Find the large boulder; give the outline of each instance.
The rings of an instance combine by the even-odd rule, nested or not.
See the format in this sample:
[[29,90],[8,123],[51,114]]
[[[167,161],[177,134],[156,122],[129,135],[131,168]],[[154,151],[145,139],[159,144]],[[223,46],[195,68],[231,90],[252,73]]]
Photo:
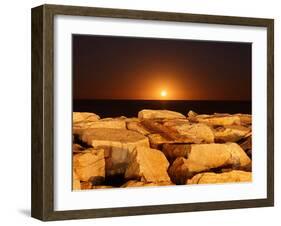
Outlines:
[[181,134],[176,130],[172,128],[168,127],[157,121],[153,120],[142,120],[141,123],[144,127],[152,133],[149,136],[153,134],[158,134],[166,140],[170,142],[183,143],[201,143],[203,140],[197,137],[193,134],[194,135],[188,134]]
[[154,183],[162,182],[170,182],[170,179],[168,175],[167,170],[169,166],[169,163],[166,158],[164,154],[160,151],[156,149],[145,148],[141,147],[136,147],[130,154],[129,159],[129,163],[125,173],[125,179],[135,179],[147,182],[156,182]]
[[103,119],[96,121],[89,121],[81,122],[73,124],[73,133],[76,134],[83,132],[83,130],[95,128],[107,128],[122,129],[126,129],[126,120],[122,118],[105,118],[107,119]]
[[125,149],[128,146],[129,149],[133,149],[134,147],[139,146],[149,147],[149,145],[148,138],[141,134],[137,132],[125,129],[105,128],[91,128],[93,129],[89,129],[85,130],[79,134],[79,138],[88,145],[90,145],[94,147],[107,146],[111,147],[115,146],[119,147],[124,146]]
[[193,162],[200,162],[201,165],[205,165],[207,169],[220,167],[222,166],[229,165],[236,167],[243,167],[247,166],[251,163],[251,159],[248,157],[244,151],[238,144],[229,142],[230,143],[220,144],[192,144],[191,147],[190,151],[188,154],[188,160],[192,161]]
[[118,174],[124,174],[126,169],[129,162],[129,153],[137,147],[141,147],[148,148],[150,147],[149,143],[148,138],[141,134],[137,132],[125,129],[98,128],[93,129],[88,129],[83,131],[79,136],[82,141],[91,146],[95,148],[102,148],[105,150],[106,172],[107,176]]
[[197,122],[204,123],[208,125],[215,126],[222,126],[235,125],[239,125],[241,124],[240,117],[237,115],[223,114],[219,114],[217,113],[213,115],[207,115],[205,114],[201,115],[197,115],[193,113],[195,112],[190,113],[189,111],[188,115],[188,119],[193,122]]
[[172,162],[176,159],[180,157],[187,158],[191,148],[190,144],[174,143],[165,143],[162,145],[162,149],[161,149],[164,154],[169,161]]
[[109,118],[107,119],[102,119],[98,121],[92,122],[89,126],[89,128],[110,128],[121,129],[125,129],[126,127],[126,123],[125,119],[121,118],[112,118],[114,119]]
[[105,165],[104,150],[102,149],[94,150],[96,149],[88,149],[83,152],[84,153],[74,154],[73,157],[73,166],[75,173],[76,177],[81,181],[90,181],[95,180],[96,177],[100,178],[100,177],[104,178],[105,176]]
[[215,173],[211,172],[201,173],[196,175],[190,179],[187,180],[186,184],[205,184],[224,183],[244,182],[251,182],[252,180],[252,173],[238,170],[233,170],[233,171],[221,173]]
[[138,118],[141,119],[172,119],[187,118],[182,114],[174,111],[164,110],[152,110],[144,109],[138,113]]
[[185,183],[186,179],[190,178],[197,173],[213,169],[226,167],[230,167],[234,169],[239,169],[248,168],[251,164],[251,160],[244,151],[238,144],[234,143],[226,143],[224,144],[193,144],[186,148],[186,158],[182,157],[177,158],[169,169],[169,173],[174,183],[180,184]]
[[128,130],[136,131],[137,132],[146,136],[147,135],[151,133],[139,122],[137,121],[127,121],[126,124]]
[[201,143],[201,140],[199,139],[183,137],[179,139],[167,139],[163,134],[153,133],[154,134],[150,134],[147,136],[149,139],[151,149],[152,148],[161,150],[164,145],[169,144],[184,144],[184,145],[188,144],[197,143]]
[[232,125],[228,126],[224,126],[218,127],[214,129],[215,139],[216,142],[236,142],[247,136],[251,131],[251,129],[243,126],[235,125]]
[[244,114],[238,113],[240,114],[234,114],[240,118],[240,121],[242,125],[247,125],[245,126],[250,125],[252,124],[252,115],[248,114]]
[[219,126],[236,125],[240,125],[240,118],[237,116],[233,116],[229,115],[231,116],[212,116],[204,118],[196,117],[198,121],[198,122],[205,123],[209,125]]
[[149,138],[150,146],[151,148],[156,149],[161,149],[163,144],[172,143],[174,143],[174,141],[173,141],[169,139],[169,140],[161,135],[156,133],[154,134],[149,134],[147,137]]
[[93,113],[85,112],[73,112],[73,122],[74,124],[79,123],[91,122],[99,120],[100,118],[97,114]]
[[163,125],[176,131],[181,135],[183,136],[190,137],[194,137],[200,139],[202,139],[202,142],[207,143],[213,143],[214,141],[214,134],[212,130],[208,125],[201,123],[190,123],[189,121],[185,120],[170,120],[166,122]]

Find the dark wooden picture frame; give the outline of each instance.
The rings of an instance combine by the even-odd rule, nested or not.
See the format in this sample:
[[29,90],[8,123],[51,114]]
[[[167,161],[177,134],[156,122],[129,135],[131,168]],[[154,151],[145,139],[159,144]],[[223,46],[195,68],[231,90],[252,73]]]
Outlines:
[[[108,217],[133,215],[154,214],[194,211],[227,209],[274,206],[274,20],[270,19],[218,16],[175,13],[113,9],[69,6],[51,5],[43,5],[32,9],[32,188],[31,213],[32,217],[45,221],[56,220]],[[92,16],[99,17],[121,18],[149,20],[187,22],[232,25],[267,27],[267,198],[263,199],[255,199],[232,201],[204,202],[205,203],[187,203],[163,205],[114,208],[61,211],[54,211],[54,162],[53,158],[54,112],[55,111],[53,102],[54,98],[54,64],[53,60],[54,42],[54,15]]]

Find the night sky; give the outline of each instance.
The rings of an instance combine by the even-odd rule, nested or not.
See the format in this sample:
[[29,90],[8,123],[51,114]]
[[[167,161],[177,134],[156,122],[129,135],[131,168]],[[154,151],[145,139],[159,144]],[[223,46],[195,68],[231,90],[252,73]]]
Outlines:
[[[166,39],[123,37],[105,36],[73,35],[73,99],[150,99],[155,100],[159,99],[176,100],[251,100],[251,43],[236,43],[201,41]],[[161,96],[162,91],[166,91],[166,97]]]

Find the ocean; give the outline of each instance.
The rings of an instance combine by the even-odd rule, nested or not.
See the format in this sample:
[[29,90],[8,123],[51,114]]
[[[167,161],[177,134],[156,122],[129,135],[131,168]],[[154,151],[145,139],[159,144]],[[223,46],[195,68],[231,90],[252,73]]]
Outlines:
[[73,100],[73,112],[92,112],[97,114],[103,118],[106,117],[117,117],[121,116],[132,117],[137,117],[139,111],[143,109],[163,109],[175,111],[179,112],[186,115],[190,109],[200,114],[227,113],[240,113],[251,114],[251,101],[213,101],[205,100],[201,101],[195,100],[106,100],[94,99],[80,100],[75,99],[77,100]]

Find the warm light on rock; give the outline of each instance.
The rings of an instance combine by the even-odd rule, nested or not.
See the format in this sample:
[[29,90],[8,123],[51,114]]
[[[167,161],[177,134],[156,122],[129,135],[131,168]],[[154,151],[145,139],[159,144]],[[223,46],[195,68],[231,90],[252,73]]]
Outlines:
[[[137,117],[124,117],[102,118],[95,113],[73,112],[73,172],[72,189],[76,190],[129,187],[198,184],[246,182],[252,182],[252,116],[244,114],[215,113],[210,115],[200,114],[190,111],[186,116],[180,112],[162,109],[143,109],[138,112]],[[167,95],[166,90],[162,90],[159,94]],[[164,107],[166,101],[161,101]]]

